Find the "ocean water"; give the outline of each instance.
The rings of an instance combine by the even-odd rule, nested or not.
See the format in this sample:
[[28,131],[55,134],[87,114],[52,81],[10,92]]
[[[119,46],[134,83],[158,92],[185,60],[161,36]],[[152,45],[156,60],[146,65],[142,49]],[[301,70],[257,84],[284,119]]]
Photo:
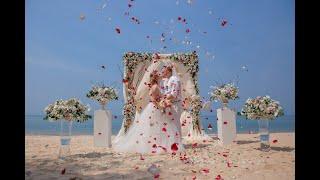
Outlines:
[[[60,131],[60,122],[57,121],[51,122],[47,120],[43,120],[43,115],[25,115],[25,130],[26,134],[37,134],[42,135],[40,134],[53,135],[59,135]],[[274,120],[270,122],[269,127],[270,132],[295,132],[295,115],[286,115]],[[253,120],[247,120],[241,116],[237,116],[236,123],[237,129],[237,133],[248,133],[250,132],[254,133],[258,132],[258,122]],[[74,122],[72,128],[72,134],[76,135],[79,134],[89,135],[93,134],[93,118],[85,122],[81,123]],[[201,116],[202,125],[204,129],[207,133],[213,134],[217,133],[217,119],[216,115],[209,115],[207,116]],[[117,117],[113,116],[112,125],[112,134],[116,135],[120,129],[122,124],[123,116],[119,115]],[[212,124],[212,129],[210,130],[207,128],[210,122],[211,126]]]

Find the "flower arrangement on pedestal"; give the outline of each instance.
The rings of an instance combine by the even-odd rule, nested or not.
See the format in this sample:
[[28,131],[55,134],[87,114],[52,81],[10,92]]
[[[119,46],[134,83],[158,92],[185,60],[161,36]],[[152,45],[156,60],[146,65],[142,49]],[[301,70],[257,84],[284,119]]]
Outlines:
[[96,101],[99,102],[102,107],[102,109],[106,109],[103,107],[110,101],[114,100],[118,100],[118,93],[116,89],[112,87],[108,87],[103,85],[101,86],[93,86],[91,90],[88,92],[86,96],[91,99]]
[[70,121],[84,122],[85,121],[91,118],[92,117],[86,113],[90,110],[89,106],[86,106],[82,104],[79,100],[75,98],[70,98],[72,99],[64,100],[58,100],[53,103],[48,105],[45,109],[45,115],[44,119],[47,120],[59,120],[64,119]]
[[210,100],[213,101],[219,101],[224,105],[222,106],[226,106],[229,100],[235,100],[239,98],[238,93],[238,88],[232,83],[227,83],[229,84],[224,84],[220,86],[211,87],[213,91],[209,92],[210,96]]
[[259,96],[253,99],[250,98],[246,100],[245,104],[242,109],[240,114],[246,117],[246,119],[257,120],[259,120],[259,130],[261,146],[261,150],[264,151],[268,151],[270,150],[269,139],[269,121],[281,116],[284,115],[283,108],[281,107],[279,102],[272,99],[268,96]]
[[[61,159],[65,159],[70,153],[70,145],[71,137],[72,123],[73,121],[82,122],[83,122],[91,118],[91,116],[87,114],[90,110],[89,106],[86,106],[82,104],[79,100],[75,98],[70,98],[72,99],[64,100],[58,100],[53,103],[48,105],[45,109],[45,115],[44,119],[47,120],[53,120],[55,121],[60,120],[60,143],[59,158]],[[65,121],[67,123],[64,123],[64,119]]]
[[247,99],[241,111],[241,115],[245,116],[248,119],[254,120],[265,119],[272,120],[280,116],[284,115],[283,108],[281,107],[279,102],[274,100],[269,97],[271,96],[259,96],[253,99],[250,99],[252,98]]

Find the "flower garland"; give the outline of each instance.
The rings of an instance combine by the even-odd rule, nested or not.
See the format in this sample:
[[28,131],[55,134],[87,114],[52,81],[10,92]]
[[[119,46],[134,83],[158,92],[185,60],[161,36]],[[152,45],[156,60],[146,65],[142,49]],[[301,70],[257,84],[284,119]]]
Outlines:
[[272,120],[276,118],[277,117],[284,115],[284,114],[283,110],[278,101],[276,101],[272,99],[268,96],[264,96],[264,97],[259,96],[253,99],[249,98],[246,102],[243,108],[242,107],[241,115],[243,115],[248,119],[254,120],[259,119],[265,119]]
[[200,124],[200,110],[201,110],[203,106],[202,104],[201,97],[198,95],[192,95],[190,98],[191,109],[190,112],[191,115],[193,120],[192,122],[193,124],[193,128],[194,130],[198,130],[198,132],[202,132],[200,130],[199,122]]
[[[129,52],[124,54],[123,59],[126,71],[123,82],[128,88],[127,95],[127,101],[123,107],[124,122],[125,134],[132,123],[132,119],[135,114],[136,108],[134,100],[135,90],[132,84],[134,76],[133,75],[138,64],[147,61],[151,62],[154,56],[159,59],[159,56],[156,52],[155,54],[149,53],[141,53]],[[185,53],[183,54],[179,53],[171,54],[168,58],[173,61],[181,63],[188,68],[188,72],[190,73],[194,83],[195,87],[196,93],[199,94],[198,79],[198,74],[199,68],[198,61],[198,57],[195,51],[191,53]],[[199,127],[199,121],[197,117],[199,117],[200,111],[195,109],[193,112],[195,117],[194,121],[196,125],[195,127]]]
[[91,118],[92,117],[86,113],[89,111],[89,107],[82,104],[79,100],[75,98],[70,98],[72,99],[64,100],[58,100],[53,103],[48,105],[44,110],[45,114],[44,120],[49,120],[47,119],[54,120],[65,119],[71,121],[83,122]]

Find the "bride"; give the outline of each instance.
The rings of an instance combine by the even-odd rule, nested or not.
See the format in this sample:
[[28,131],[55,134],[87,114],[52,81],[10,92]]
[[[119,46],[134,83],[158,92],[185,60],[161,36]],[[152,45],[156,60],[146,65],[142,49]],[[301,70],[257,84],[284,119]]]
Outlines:
[[149,94],[150,100],[146,107],[142,111],[140,115],[136,115],[133,123],[129,129],[126,135],[121,137],[113,146],[114,150],[122,152],[153,153],[151,154],[170,153],[174,153],[184,151],[184,149],[178,127],[164,112],[165,107],[164,102],[167,102],[160,92],[159,84],[160,76],[157,71],[154,70],[150,75],[149,88]]

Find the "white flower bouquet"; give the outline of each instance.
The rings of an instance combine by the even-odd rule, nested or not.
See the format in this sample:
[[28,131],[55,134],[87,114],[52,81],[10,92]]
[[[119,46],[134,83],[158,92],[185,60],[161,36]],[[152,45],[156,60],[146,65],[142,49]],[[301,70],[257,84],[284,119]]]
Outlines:
[[83,122],[91,118],[91,117],[92,116],[88,115],[89,107],[82,104],[79,100],[75,98],[70,98],[72,99],[64,100],[58,100],[53,103],[54,104],[49,104],[44,110],[45,114],[46,114],[44,118],[46,120],[51,119],[49,120],[54,120],[65,119],[71,121]]
[[245,116],[248,119],[253,119],[251,120],[260,119],[265,119],[272,120],[276,118],[277,117],[284,115],[284,114],[283,110],[278,101],[276,101],[272,99],[268,96],[264,96],[264,97],[259,96],[253,99],[249,98],[244,105],[240,114]]
[[228,100],[235,100],[239,98],[238,93],[238,88],[232,83],[227,83],[229,84],[224,84],[220,86],[216,87],[211,87],[213,91],[209,92],[210,96],[210,100],[212,101],[216,101],[218,100],[224,103],[228,102]]
[[114,100],[118,100],[118,93],[116,89],[112,87],[108,87],[103,85],[104,86],[93,86],[91,90],[88,92],[86,96],[91,99],[98,101],[101,104],[105,104],[109,101]]

